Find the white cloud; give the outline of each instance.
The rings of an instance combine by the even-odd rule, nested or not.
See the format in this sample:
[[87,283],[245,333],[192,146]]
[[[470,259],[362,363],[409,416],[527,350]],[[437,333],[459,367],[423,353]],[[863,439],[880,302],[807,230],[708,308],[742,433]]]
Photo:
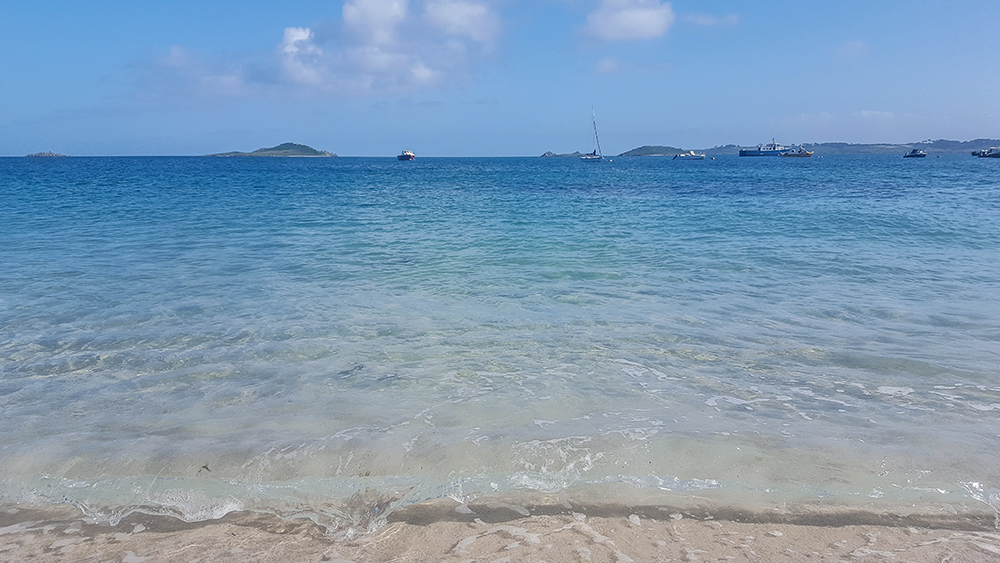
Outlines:
[[386,45],[394,43],[396,39],[396,28],[407,18],[408,0],[350,0],[343,5],[342,16],[345,24],[360,40],[363,44],[374,45]]
[[705,27],[732,26],[740,23],[740,15],[733,13],[729,14],[721,17],[709,14],[689,14],[684,17],[684,21],[697,25]]
[[639,39],[651,39],[664,35],[673,23],[676,17],[670,3],[662,3],[658,0],[602,0],[601,6],[587,17],[586,29],[594,36],[607,41]]
[[287,76],[293,81],[308,84],[316,84],[322,82],[322,50],[313,43],[313,34],[310,29],[289,27],[284,30],[284,39],[279,48],[282,55],[282,66]]
[[477,42],[485,44],[493,43],[500,29],[499,19],[486,5],[472,2],[467,2],[460,0],[431,0],[426,5],[426,15],[431,24],[448,34],[458,37],[465,37]]
[[483,0],[346,0],[339,24],[325,25],[320,34],[308,27],[285,27],[280,40],[270,52],[255,56],[199,58],[177,47],[169,55],[148,66],[145,78],[149,99],[169,103],[174,99],[185,99],[189,102],[254,97],[286,98],[337,95],[357,96],[401,93],[468,80],[475,64],[490,53],[501,29],[500,16]]

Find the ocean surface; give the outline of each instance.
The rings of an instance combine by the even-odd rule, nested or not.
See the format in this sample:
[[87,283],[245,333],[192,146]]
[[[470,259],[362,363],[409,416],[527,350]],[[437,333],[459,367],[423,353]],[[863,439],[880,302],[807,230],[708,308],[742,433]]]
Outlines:
[[88,518],[113,524],[135,511],[205,521],[239,509],[310,518],[335,530],[377,520],[401,506],[448,497],[462,503],[513,494],[615,498],[707,499],[762,511],[808,506],[852,507],[864,511],[1000,509],[1000,161],[959,155],[916,160],[890,156],[833,156],[805,159],[719,157],[704,161],[617,158],[596,164],[561,158],[276,159],[154,158],[0,158],[0,506],[75,506]]

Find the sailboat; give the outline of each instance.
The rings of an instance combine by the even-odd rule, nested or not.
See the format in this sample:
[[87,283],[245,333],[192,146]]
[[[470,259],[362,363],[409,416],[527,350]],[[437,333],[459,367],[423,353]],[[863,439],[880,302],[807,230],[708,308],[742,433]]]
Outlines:
[[592,106],[592,113],[595,143],[595,150],[591,153],[586,154],[579,157],[586,162],[594,162],[603,160],[603,155],[601,151],[596,123],[596,114]]

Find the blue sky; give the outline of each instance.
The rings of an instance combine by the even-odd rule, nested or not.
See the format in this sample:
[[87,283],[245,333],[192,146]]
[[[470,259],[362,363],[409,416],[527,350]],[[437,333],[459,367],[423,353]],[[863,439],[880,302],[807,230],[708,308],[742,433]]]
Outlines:
[[711,2],[642,0],[376,0],[267,2],[225,0],[212,2],[5,2],[0,11],[0,156],[47,150],[76,155],[180,155],[254,149],[292,140],[343,155],[390,156],[407,147],[421,156],[504,156],[592,150],[591,107],[595,107],[605,153],[618,153],[647,143],[699,148],[731,143],[786,142],[911,142],[930,138],[965,139],[1000,136],[1000,1]]

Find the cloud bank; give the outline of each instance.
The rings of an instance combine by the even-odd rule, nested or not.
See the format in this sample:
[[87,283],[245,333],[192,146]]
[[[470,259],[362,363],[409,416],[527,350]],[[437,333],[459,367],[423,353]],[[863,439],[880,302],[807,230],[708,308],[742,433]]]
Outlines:
[[664,35],[675,21],[676,17],[670,3],[662,3],[657,0],[602,0],[600,8],[588,15],[585,29],[593,36],[606,41],[653,39]]
[[178,47],[154,64],[147,77],[149,91],[162,91],[161,97],[187,96],[192,99],[250,97],[356,96],[403,93],[467,80],[477,62],[491,54],[501,30],[501,20],[496,12],[482,0],[346,0],[339,21],[318,30],[307,27],[287,27],[270,53],[211,59],[199,57]]

